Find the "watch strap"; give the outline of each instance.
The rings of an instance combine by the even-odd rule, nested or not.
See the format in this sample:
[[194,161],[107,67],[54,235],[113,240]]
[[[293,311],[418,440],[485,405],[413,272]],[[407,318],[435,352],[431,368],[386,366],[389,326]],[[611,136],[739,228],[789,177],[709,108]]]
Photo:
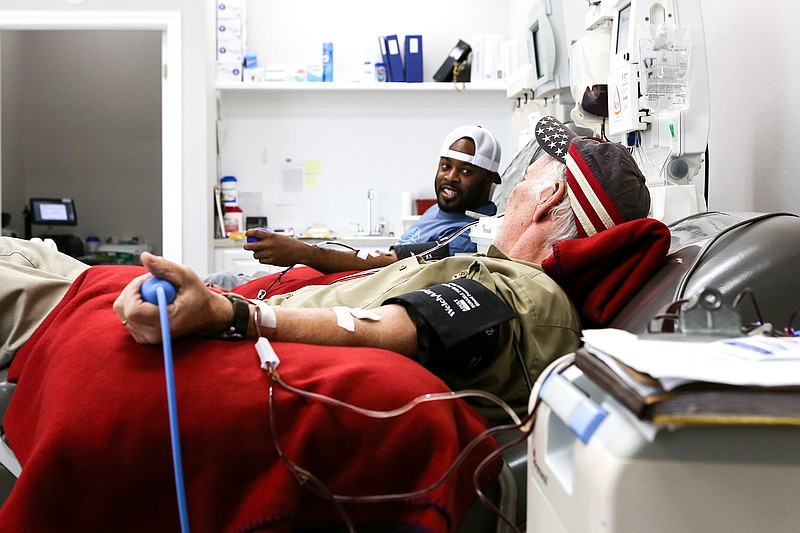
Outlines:
[[221,334],[221,338],[244,338],[247,334],[248,326],[250,315],[249,302],[240,295],[232,293],[223,293],[223,296],[227,298],[232,304],[234,315],[232,322]]

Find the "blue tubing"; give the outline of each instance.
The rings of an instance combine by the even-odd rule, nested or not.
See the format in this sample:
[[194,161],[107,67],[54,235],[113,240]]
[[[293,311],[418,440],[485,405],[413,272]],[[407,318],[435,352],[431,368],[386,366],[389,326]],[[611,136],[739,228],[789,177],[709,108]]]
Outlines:
[[[156,278],[151,278],[146,281],[141,290],[144,299],[152,303],[157,303],[159,310],[164,356],[164,361],[170,430],[175,482],[177,495],[181,528],[182,532],[189,533],[188,513],[186,501],[182,464],[180,442],[173,364],[173,356],[169,320],[167,305],[175,298],[176,292],[173,286],[169,282]],[[156,302],[152,302],[154,295]]]

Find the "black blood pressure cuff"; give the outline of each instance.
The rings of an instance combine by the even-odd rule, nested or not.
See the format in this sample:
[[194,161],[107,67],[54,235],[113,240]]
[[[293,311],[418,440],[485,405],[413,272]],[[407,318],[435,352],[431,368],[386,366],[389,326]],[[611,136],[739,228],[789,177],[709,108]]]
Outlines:
[[417,328],[418,342],[418,361],[433,372],[445,372],[477,370],[494,360],[499,346],[499,325],[516,317],[515,312],[487,288],[472,279],[457,279],[450,282],[387,299],[383,304],[395,304],[404,306]]
[[394,251],[398,259],[404,259],[413,255],[419,256],[426,260],[445,258],[449,256],[449,244],[444,245],[430,253],[424,253],[438,246],[436,242],[423,242],[425,243],[394,245],[390,249]]

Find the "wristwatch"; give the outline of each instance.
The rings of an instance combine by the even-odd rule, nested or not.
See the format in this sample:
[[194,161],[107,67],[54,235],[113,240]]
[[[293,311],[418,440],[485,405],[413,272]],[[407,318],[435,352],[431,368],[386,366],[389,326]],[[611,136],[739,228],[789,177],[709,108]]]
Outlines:
[[234,293],[223,293],[223,296],[227,298],[232,304],[234,315],[232,322],[219,336],[224,339],[237,339],[245,337],[247,333],[250,315],[249,302],[243,297]]

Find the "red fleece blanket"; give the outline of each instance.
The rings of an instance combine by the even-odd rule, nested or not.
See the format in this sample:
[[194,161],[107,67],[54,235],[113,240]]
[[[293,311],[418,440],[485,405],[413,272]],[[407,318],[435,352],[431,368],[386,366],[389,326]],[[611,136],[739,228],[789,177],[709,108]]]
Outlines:
[[590,237],[560,241],[553,246],[553,253],[541,264],[545,272],[561,286],[572,300],[582,319],[584,328],[606,327],[644,285],[665,263],[671,240],[669,229],[661,221],[647,218],[621,224]]
[[[15,357],[9,377],[18,384],[4,421],[7,437],[24,470],[0,512],[0,523],[5,531],[175,531],[179,529],[170,444],[161,346],[142,346],[133,341],[112,310],[112,302],[125,283],[142,272],[140,268],[115,266],[89,268]],[[277,455],[270,434],[267,375],[260,367],[251,341],[231,342],[189,338],[174,340],[174,362],[190,529],[196,532],[245,531],[290,532],[293,528],[313,526],[324,530],[344,524],[332,505],[300,486]],[[322,480],[332,492],[348,496],[408,492],[429,486],[439,478],[469,441],[485,429],[483,418],[462,401],[427,403],[396,419],[376,420],[298,397],[277,387],[273,395],[279,442],[287,457]],[[394,353],[374,349],[334,348],[295,344],[276,344],[281,377],[289,384],[373,409],[393,409],[424,393],[448,390],[442,381],[412,361]],[[431,493],[410,502],[344,505],[356,525],[401,526],[417,531],[454,531],[474,497],[471,476],[479,461],[497,447],[494,440],[484,441],[451,478]],[[480,481],[485,485],[498,473],[496,460]]]

